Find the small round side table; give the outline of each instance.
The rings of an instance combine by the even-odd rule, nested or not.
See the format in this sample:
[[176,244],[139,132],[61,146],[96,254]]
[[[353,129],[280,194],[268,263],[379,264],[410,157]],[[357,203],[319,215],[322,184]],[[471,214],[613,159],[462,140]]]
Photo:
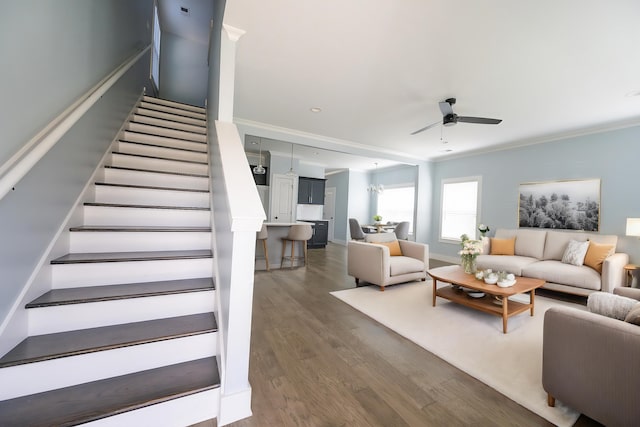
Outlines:
[[627,278],[626,282],[627,286],[635,288],[639,287],[638,284],[638,275],[640,271],[640,266],[632,264],[626,264],[624,268]]

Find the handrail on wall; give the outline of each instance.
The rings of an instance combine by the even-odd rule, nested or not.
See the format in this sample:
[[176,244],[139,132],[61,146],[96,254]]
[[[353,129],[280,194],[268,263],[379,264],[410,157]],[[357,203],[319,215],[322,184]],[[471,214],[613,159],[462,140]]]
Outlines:
[[95,103],[151,48],[151,43],[131,56],[93,87],[80,97],[32,138],[16,153],[0,167],[0,199],[4,198],[29,171]]

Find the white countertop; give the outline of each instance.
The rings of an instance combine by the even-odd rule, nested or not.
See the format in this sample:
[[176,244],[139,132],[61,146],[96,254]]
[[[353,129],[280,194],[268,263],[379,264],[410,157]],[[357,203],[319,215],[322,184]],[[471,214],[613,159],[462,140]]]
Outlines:
[[291,226],[297,224],[313,224],[313,223],[301,221],[298,221],[294,223],[281,223],[269,222],[265,222],[264,224],[269,227],[272,226],[278,226],[282,227],[287,226]]

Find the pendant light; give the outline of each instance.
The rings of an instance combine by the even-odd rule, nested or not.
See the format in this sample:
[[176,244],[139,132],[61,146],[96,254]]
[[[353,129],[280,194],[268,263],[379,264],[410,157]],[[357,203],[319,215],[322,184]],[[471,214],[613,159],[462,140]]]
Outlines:
[[291,156],[290,165],[290,169],[287,173],[286,171],[286,175],[291,176],[295,176],[297,175],[293,168],[293,143],[291,143]]
[[[373,185],[375,184],[371,184],[367,187],[367,191],[368,191],[373,194],[374,193],[381,194],[384,190],[384,188],[382,184]],[[375,179],[377,182],[377,170],[378,164],[376,161],[375,165],[376,169],[375,170]]]
[[259,164],[253,168],[253,173],[257,175],[262,175],[266,174],[266,170],[263,166],[262,163],[261,148],[262,140],[260,137],[259,142]]

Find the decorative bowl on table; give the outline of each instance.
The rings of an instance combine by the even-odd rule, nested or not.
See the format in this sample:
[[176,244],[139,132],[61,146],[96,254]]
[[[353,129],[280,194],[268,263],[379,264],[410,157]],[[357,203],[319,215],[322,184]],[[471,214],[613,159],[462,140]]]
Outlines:
[[502,281],[497,281],[497,283],[496,283],[499,287],[504,288],[513,286],[516,282],[516,279],[508,280],[507,279]]
[[498,281],[498,277],[496,274],[490,273],[490,274],[484,277],[484,282],[487,284],[496,284]]
[[471,289],[467,289],[465,288],[464,290],[467,295],[472,298],[481,298],[485,296],[485,293],[483,292]]

